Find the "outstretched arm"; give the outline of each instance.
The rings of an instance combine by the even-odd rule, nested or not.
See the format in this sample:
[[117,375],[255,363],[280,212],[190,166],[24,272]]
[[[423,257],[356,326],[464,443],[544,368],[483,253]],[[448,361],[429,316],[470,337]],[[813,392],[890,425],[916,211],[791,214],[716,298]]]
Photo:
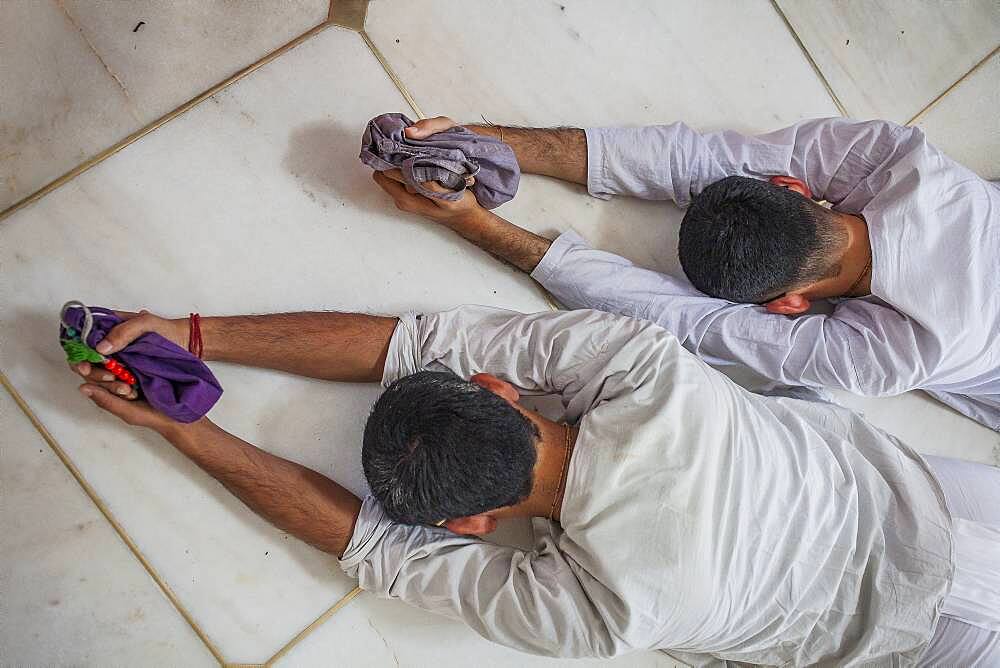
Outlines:
[[[200,318],[205,361],[220,361],[279,370],[294,374],[335,381],[358,382],[378,382],[382,376],[386,352],[397,322],[397,318],[358,314],[329,312],[304,312],[263,315]],[[189,323],[187,318],[165,319],[147,312],[135,313],[117,312],[125,321],[113,328],[97,346],[98,353],[109,354],[120,350],[143,334],[154,331],[186,350],[189,340]],[[83,362],[73,368],[85,378],[127,398],[135,398],[134,390],[123,383],[117,382],[104,369]]]
[[348,546],[361,505],[361,501],[347,490],[319,473],[295,463],[270,454],[226,432],[206,418],[190,424],[177,423],[157,412],[144,402],[126,401],[93,384],[84,384],[81,389],[97,406],[115,415],[129,424],[153,429],[206,472],[217,480],[254,512],[281,529],[323,551],[342,556]]
[[[551,240],[519,227],[480,206],[472,193],[466,190],[460,200],[453,202],[428,198],[408,191],[398,170],[383,172],[374,172],[373,177],[376,183],[392,197],[398,209],[423,216],[441,224],[455,232],[481,249],[527,273],[534,270],[551,245]],[[432,181],[424,185],[435,190],[444,191],[443,187]]]
[[898,394],[925,385],[933,376],[945,351],[938,339],[916,322],[887,305],[863,299],[844,300],[831,315],[811,314],[793,318],[769,313],[762,307],[750,304],[736,304],[701,294],[685,281],[636,266],[624,258],[590,248],[583,239],[571,231],[561,235],[531,276],[569,309],[595,308],[654,322],[676,335],[686,349],[711,363],[739,363],[782,385],[836,388],[863,395],[881,396]]
[[[582,129],[568,127],[546,128],[529,128],[506,126],[472,124],[463,126],[479,134],[500,139],[512,148],[522,172],[543,175],[583,185],[587,183],[587,147],[585,134]],[[419,121],[406,130],[407,137],[418,139],[453,127],[457,124],[449,118],[441,116]]]

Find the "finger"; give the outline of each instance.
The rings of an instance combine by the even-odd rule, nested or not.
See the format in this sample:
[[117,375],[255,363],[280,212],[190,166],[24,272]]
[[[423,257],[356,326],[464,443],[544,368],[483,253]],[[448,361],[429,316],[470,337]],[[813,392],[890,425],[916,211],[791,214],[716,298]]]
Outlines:
[[148,314],[140,314],[133,318],[125,320],[114,327],[108,333],[95,347],[98,352],[105,355],[119,351],[140,336],[152,330],[152,320]]
[[431,180],[423,183],[424,187],[435,192],[441,193],[445,193],[454,192],[449,189],[442,186],[436,181]]
[[[384,176],[403,185],[408,193],[415,195],[417,194],[413,187],[406,183],[403,178],[401,170],[395,169],[379,173]],[[446,193],[451,191],[435,181],[429,181],[422,184],[427,188],[436,192]],[[467,184],[471,186],[475,179],[471,176],[467,178]],[[469,183],[470,179],[472,183]]]
[[80,386],[80,391],[94,402],[99,407],[123,419],[129,417],[135,409],[134,405],[122,398],[115,396],[105,389],[97,385],[88,383]]
[[419,213],[425,211],[426,206],[434,206],[428,200],[420,195],[410,193],[403,184],[397,182],[383,175],[380,179],[376,179],[379,184],[394,200],[397,208],[406,211]]
[[81,362],[76,364],[69,364],[70,368],[85,379],[92,382],[109,381],[115,381],[115,376],[101,367],[93,365],[88,362]]
[[407,195],[406,189],[404,184],[391,178],[384,173],[376,172],[374,176],[376,183],[391,196],[395,198],[400,195]]
[[402,173],[400,169],[393,169],[382,172],[383,175],[391,179],[400,183],[405,183]]
[[431,135],[449,129],[457,124],[451,119],[444,116],[418,120],[414,125],[404,129],[404,133],[408,138],[417,139],[425,138]]
[[112,381],[114,382],[102,383],[97,384],[115,395],[131,401],[138,398],[138,393],[135,387],[120,381]]

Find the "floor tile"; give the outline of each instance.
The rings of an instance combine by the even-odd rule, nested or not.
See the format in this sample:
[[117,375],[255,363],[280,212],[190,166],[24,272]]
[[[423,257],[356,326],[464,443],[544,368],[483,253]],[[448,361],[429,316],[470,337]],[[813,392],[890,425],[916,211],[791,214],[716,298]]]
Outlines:
[[369,594],[362,594],[301,642],[275,665],[279,668],[308,668],[333,665],[350,665],[354,668],[383,668],[387,666],[402,668],[421,668],[432,665],[438,668],[458,668],[470,665],[470,656],[478,668],[548,668],[576,666],[582,668],[682,668],[681,664],[660,652],[640,652],[612,660],[588,659],[552,659],[525,654],[487,641],[459,622],[429,614],[400,602],[377,599]]
[[0,3],[0,90],[4,91],[0,104],[0,211],[116,141],[141,125],[139,118],[129,109],[123,91],[102,67],[100,61],[58,3],[49,1],[12,0]]
[[122,2],[111,0],[9,0],[0,9],[0,60],[12,65],[1,70],[0,85],[13,111],[0,130],[0,210],[95,154],[326,19],[328,0],[288,0],[278,3],[256,0],[241,2],[182,0],[166,3],[149,0]]
[[497,3],[486,0],[412,0],[404,4],[375,0],[370,4],[365,28],[427,115],[445,114],[461,121],[475,121],[483,114],[498,123],[554,125],[650,124],[684,120],[697,127],[728,127],[748,131],[772,130],[805,117],[838,115],[835,107],[775,10],[767,2],[716,3],[687,0],[671,3],[611,3],[598,0],[562,0],[542,3],[531,0]]
[[[0,227],[0,266],[4,267],[1,366],[26,396],[229,661],[263,661],[355,584],[338,572],[335,560],[277,531],[259,519],[183,457],[151,435],[128,429],[99,414],[76,392],[54,337],[58,306],[76,297],[93,304],[148,308],[170,315],[333,309],[396,312],[406,309],[440,309],[471,301],[531,311],[546,308],[533,282],[494,260],[460,246],[440,230],[414,218],[401,217],[356,158],[365,121],[378,113],[403,109],[403,101],[357,34],[333,27],[2,223]],[[215,370],[227,392],[211,417],[237,435],[324,472],[359,492],[363,487],[359,451],[362,422],[378,389],[369,386],[323,383],[219,364]]]
[[951,91],[919,121],[915,124],[925,131],[930,141],[944,150],[947,154],[987,178],[1000,181],[1000,84],[1000,54],[996,54],[991,60]]
[[1000,30],[1000,5],[993,0],[956,0],[949,2],[914,2],[910,0],[883,0],[863,2],[828,2],[824,0],[777,0],[797,33],[851,116],[858,118],[883,118],[903,124],[995,48]]
[[4,436],[0,448],[0,487],[3,491],[0,520],[4,559],[0,563],[0,589],[3,593],[4,614],[0,616],[0,662],[6,666],[81,665],[206,666],[217,665],[207,649],[167,599],[5,391],[0,388],[0,422]]

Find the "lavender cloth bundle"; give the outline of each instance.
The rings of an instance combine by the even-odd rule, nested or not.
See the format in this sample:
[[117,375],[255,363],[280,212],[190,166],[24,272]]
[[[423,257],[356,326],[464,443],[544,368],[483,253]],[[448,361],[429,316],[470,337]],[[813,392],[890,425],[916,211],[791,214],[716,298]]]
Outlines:
[[[411,139],[404,136],[403,130],[414,123],[407,116],[396,113],[379,115],[370,121],[363,135],[360,161],[377,171],[400,169],[405,182],[418,193],[430,198],[448,201],[458,201],[466,187],[466,177],[475,176],[475,182],[470,188],[480,205],[487,209],[492,209],[512,199],[516,193],[520,176],[520,169],[512,149],[506,144],[494,138],[476,134],[463,127],[454,127],[422,139]],[[452,192],[440,193],[429,189],[422,184],[428,181],[436,181]]]
[[[222,387],[208,368],[199,358],[156,333],[145,333],[113,356],[134,375],[144,398],[153,407],[176,421],[188,423],[198,420],[210,410],[222,394]],[[89,307],[93,317],[93,323],[85,343],[93,349],[121,319],[108,309],[97,307]],[[63,320],[78,332],[83,332],[86,318],[84,309],[77,306],[67,308]],[[66,338],[65,326],[60,328],[60,338]]]

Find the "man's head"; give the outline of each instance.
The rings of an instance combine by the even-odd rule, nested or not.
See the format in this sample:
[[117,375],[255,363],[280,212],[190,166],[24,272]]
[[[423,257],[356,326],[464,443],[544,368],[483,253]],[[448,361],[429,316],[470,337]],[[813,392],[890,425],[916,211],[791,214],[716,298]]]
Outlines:
[[684,216],[680,231],[679,255],[682,266],[691,283],[704,293],[737,302],[767,303],[770,311],[789,314],[804,311],[809,307],[808,297],[832,296],[811,288],[838,275],[849,238],[840,215],[812,202],[810,189],[802,182],[791,177],[775,177],[768,181],[732,176],[713,183],[695,198]]
[[[470,518],[523,501],[531,492],[539,431],[533,422],[515,406],[520,396],[514,387],[488,374],[475,375],[470,383],[453,374],[425,371],[397,380],[376,401],[365,428],[362,455],[363,468],[372,492],[392,519],[406,523],[434,524],[443,519]],[[469,527],[470,534],[484,532],[481,524]]]

